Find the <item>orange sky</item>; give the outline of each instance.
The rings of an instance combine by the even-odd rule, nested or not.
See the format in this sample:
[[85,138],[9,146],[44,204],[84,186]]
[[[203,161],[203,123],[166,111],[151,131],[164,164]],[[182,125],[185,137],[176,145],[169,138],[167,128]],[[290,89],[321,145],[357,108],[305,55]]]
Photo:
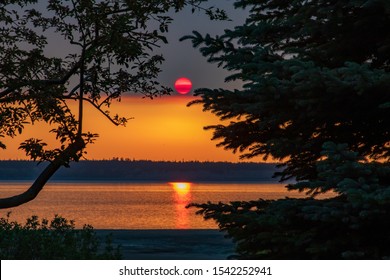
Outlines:
[[[117,127],[111,123],[102,115],[86,104],[84,130],[100,134],[95,144],[90,145],[87,149],[88,154],[85,156],[89,159],[110,159],[114,157],[120,157],[138,160],[142,159],[172,161],[190,160],[207,161],[238,161],[238,156],[229,151],[216,147],[217,141],[211,141],[212,132],[203,130],[203,126],[219,123],[217,118],[210,113],[203,112],[201,105],[185,106],[193,97],[189,96],[166,96],[152,100],[139,96],[124,97],[121,102],[116,102],[110,107],[112,113],[117,113],[121,116],[134,118],[124,127]],[[7,150],[0,150],[0,159],[25,159],[23,151],[16,150],[20,142],[31,137],[47,139],[47,134],[42,132],[49,130],[40,124],[28,127],[21,137],[14,139],[3,139],[7,146]]]

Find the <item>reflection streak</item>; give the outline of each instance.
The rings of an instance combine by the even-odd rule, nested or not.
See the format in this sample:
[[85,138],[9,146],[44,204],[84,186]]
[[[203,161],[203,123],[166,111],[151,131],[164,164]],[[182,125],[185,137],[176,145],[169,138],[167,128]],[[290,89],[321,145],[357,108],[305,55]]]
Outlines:
[[172,182],[169,184],[173,187],[174,193],[173,198],[175,207],[176,215],[175,214],[176,222],[176,228],[179,229],[188,229],[190,228],[189,219],[189,211],[190,210],[185,207],[191,202],[191,183],[185,182]]

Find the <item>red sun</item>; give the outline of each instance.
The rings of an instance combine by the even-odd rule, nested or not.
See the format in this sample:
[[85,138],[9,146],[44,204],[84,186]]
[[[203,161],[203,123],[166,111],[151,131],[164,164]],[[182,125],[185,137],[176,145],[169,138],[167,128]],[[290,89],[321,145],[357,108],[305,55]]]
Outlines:
[[189,93],[192,87],[192,82],[187,78],[183,77],[178,79],[177,79],[174,85],[175,88],[178,93],[183,94],[183,95]]

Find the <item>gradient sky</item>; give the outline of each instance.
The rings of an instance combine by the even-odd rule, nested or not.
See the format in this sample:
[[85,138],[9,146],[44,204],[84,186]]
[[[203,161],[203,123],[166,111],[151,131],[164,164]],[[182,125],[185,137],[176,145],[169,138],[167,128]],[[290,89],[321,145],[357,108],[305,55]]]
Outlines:
[[[151,100],[142,98],[136,94],[123,98],[122,102],[113,104],[111,111],[122,116],[135,118],[128,122],[127,127],[116,127],[101,115],[87,106],[86,111],[84,129],[100,135],[95,144],[91,145],[87,148],[87,159],[109,159],[114,157],[134,159],[167,160],[188,161],[192,160],[207,161],[238,161],[238,156],[215,146],[218,142],[210,140],[212,132],[203,130],[203,126],[219,123],[218,119],[210,113],[202,112],[201,105],[196,105],[189,108],[185,105],[194,98],[191,93],[185,96],[176,94]],[[199,51],[193,48],[190,41],[179,42],[179,38],[196,30],[204,34],[221,34],[225,28],[231,28],[244,22],[246,15],[245,11],[232,9],[234,1],[224,0],[226,1],[210,1],[209,5],[221,7],[227,11],[232,21],[222,22],[210,21],[206,15],[198,11],[192,14],[190,8],[173,15],[174,20],[167,35],[169,44],[161,47],[155,53],[162,53],[166,60],[162,67],[162,71],[159,78],[162,84],[172,87],[176,79],[183,76],[193,80],[193,89],[204,87],[216,88],[220,87],[231,88],[241,87],[239,83],[233,83],[225,84],[224,79],[228,74],[224,69],[218,69],[216,65],[207,63],[206,59],[200,55]],[[28,128],[22,136],[16,139],[4,141],[8,146],[7,150],[0,151],[0,159],[21,159],[25,158],[24,154],[16,149],[22,140],[32,137],[48,139],[48,143],[53,136],[46,133],[49,127],[42,125],[36,125]],[[62,49],[57,46],[56,51]]]

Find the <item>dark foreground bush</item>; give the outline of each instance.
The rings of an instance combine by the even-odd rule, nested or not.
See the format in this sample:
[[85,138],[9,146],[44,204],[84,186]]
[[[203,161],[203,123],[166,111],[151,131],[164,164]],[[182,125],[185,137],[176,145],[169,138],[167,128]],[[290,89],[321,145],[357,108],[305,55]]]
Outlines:
[[24,225],[9,220],[9,213],[6,218],[0,218],[0,259],[53,259],[57,260],[64,259],[119,259],[120,255],[119,248],[113,248],[109,236],[102,245],[91,225],[86,225],[81,229],[75,229],[74,221],[66,219],[57,215],[50,221],[43,219],[40,221],[37,216],[33,216],[27,220]]

